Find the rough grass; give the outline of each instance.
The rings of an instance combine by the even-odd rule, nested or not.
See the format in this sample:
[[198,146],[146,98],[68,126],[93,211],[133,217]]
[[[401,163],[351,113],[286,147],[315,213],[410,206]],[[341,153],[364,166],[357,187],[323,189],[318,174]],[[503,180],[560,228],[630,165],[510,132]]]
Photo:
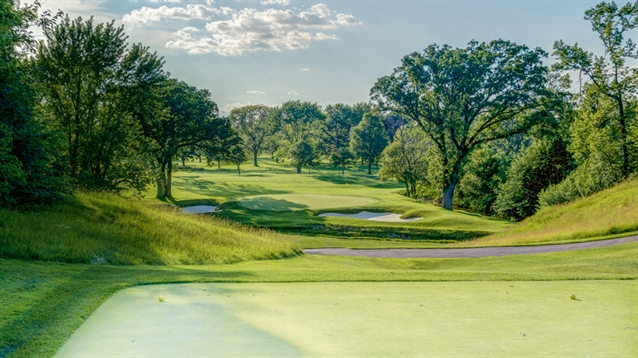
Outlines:
[[150,205],[144,202],[101,193],[78,193],[64,202],[38,212],[25,213],[5,210],[0,210],[0,257],[75,263],[114,264],[118,265],[141,264],[217,264],[259,259],[270,259],[294,256],[300,253],[298,245],[282,235],[265,230],[246,227],[208,216],[179,214],[176,209],[163,205]]
[[626,233],[632,233],[638,231],[638,180],[631,180],[590,196],[568,203],[546,208],[512,228],[504,232],[463,243],[465,245],[499,245],[530,244],[554,242],[577,241]]

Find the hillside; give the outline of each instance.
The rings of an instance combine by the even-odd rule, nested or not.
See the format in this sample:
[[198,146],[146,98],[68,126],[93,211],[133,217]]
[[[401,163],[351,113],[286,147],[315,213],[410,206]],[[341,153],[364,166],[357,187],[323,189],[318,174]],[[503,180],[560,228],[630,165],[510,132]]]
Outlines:
[[590,196],[568,203],[543,209],[512,228],[506,231],[463,243],[463,245],[502,245],[578,241],[627,233],[627,234],[638,231],[638,180],[631,180]]
[[297,255],[300,251],[297,245],[283,236],[269,231],[250,228],[202,215],[183,215],[165,205],[152,205],[139,200],[122,198],[114,195],[99,193],[77,193],[63,202],[37,212],[18,212],[0,209],[0,257],[20,259],[83,263],[128,265],[133,264],[210,264],[229,263],[250,260],[279,258]]

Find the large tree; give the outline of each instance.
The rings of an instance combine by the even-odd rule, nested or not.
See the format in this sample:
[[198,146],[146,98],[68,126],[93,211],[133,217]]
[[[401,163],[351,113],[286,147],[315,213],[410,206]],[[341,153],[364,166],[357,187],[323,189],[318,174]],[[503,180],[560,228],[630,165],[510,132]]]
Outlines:
[[353,153],[368,161],[368,174],[372,174],[372,164],[380,155],[387,145],[389,140],[383,124],[380,115],[375,113],[365,113],[362,120],[357,126],[352,128],[350,136],[350,147]]
[[324,110],[325,118],[320,127],[321,135],[321,145],[323,153],[329,156],[334,152],[349,147],[350,137],[350,132],[352,128],[360,123],[363,117],[364,113],[371,109],[367,103],[358,103],[352,106],[341,103],[326,106]]
[[141,191],[152,178],[149,163],[144,155],[149,144],[141,134],[141,128],[134,118],[134,111],[142,95],[161,83],[164,77],[162,67],[163,61],[140,45],[127,46],[123,27],[116,27],[113,22],[95,24],[92,18],[86,21],[81,18],[72,20],[67,16],[57,26],[43,28],[46,41],[40,42],[35,63],[39,72],[40,88],[44,95],[42,114],[49,126],[60,134],[62,143],[60,153],[65,170],[78,186],[90,189],[120,190],[124,184]]
[[0,6],[0,206],[21,207],[50,202],[59,197],[58,192],[61,184],[60,173],[52,168],[51,137],[35,118],[34,108],[37,100],[32,73],[33,68],[28,63],[28,51],[35,42],[28,28],[37,18],[37,5],[20,8],[18,1],[1,1]]
[[[325,117],[320,108],[316,103],[298,101],[287,101],[274,111],[272,119],[274,129],[283,145],[278,151],[284,151],[286,156],[290,158],[295,147],[298,147],[299,143],[312,141],[317,133],[319,124]],[[301,165],[296,165],[297,173],[301,174]]]
[[254,166],[258,166],[257,158],[265,143],[266,138],[270,131],[268,124],[269,117],[272,109],[264,105],[249,105],[231,110],[229,119],[234,127],[239,133],[243,141],[243,145],[253,156]]
[[607,97],[614,102],[616,109],[615,115],[608,115],[605,121],[600,124],[600,128],[608,126],[613,122],[617,122],[620,128],[620,134],[623,178],[627,178],[630,173],[630,155],[628,145],[628,122],[629,118],[628,103],[636,97],[636,91],[638,87],[638,69],[627,66],[626,60],[638,58],[636,44],[625,35],[638,27],[638,1],[620,7],[614,2],[608,3],[602,2],[585,12],[585,19],[591,22],[593,31],[597,32],[603,44],[604,54],[599,57],[581,48],[576,44],[572,46],[567,45],[561,40],[554,43],[554,55],[559,58],[554,68],[561,70],[575,70],[586,76],[589,80],[589,91],[594,90]]
[[371,96],[381,107],[416,123],[428,136],[441,155],[443,171],[443,207],[451,210],[454,192],[463,165],[468,155],[476,148],[485,143],[526,131],[544,117],[543,111],[538,110],[542,105],[541,97],[545,96],[548,70],[541,60],[548,55],[540,48],[533,49],[504,40],[497,40],[487,43],[470,42],[466,48],[432,45],[428,47],[421,53],[413,53],[403,57],[401,66],[397,67],[392,75],[380,78],[371,90]]
[[233,134],[229,121],[218,117],[218,107],[210,98],[210,92],[203,89],[198,89],[183,82],[174,79],[170,79],[165,82],[160,93],[163,100],[163,110],[153,115],[140,115],[138,118],[141,123],[146,137],[152,139],[154,148],[152,154],[157,164],[157,198],[172,197],[172,183],[173,161],[180,149],[195,146],[204,147],[208,141],[220,141]]

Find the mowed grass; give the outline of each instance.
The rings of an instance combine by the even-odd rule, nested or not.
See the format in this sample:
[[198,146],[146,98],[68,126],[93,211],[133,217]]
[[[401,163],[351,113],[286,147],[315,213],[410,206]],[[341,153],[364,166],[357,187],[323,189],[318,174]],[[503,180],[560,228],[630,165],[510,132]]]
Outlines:
[[[283,260],[249,261],[232,264],[205,266],[150,266],[146,265],[126,266],[75,264],[0,259],[0,295],[4,303],[0,306],[0,353],[13,353],[7,357],[50,357],[98,306],[114,293],[124,288],[140,285],[163,283],[216,282],[380,282],[403,281],[455,281],[461,291],[468,281],[560,281],[587,280],[636,280],[638,276],[638,242],[610,247],[558,253],[470,259],[378,259],[347,257],[302,256]],[[467,302],[468,306],[480,310],[486,307]],[[380,287],[373,292],[379,295],[386,294]],[[387,325],[378,329],[390,329]]]
[[122,198],[114,195],[95,193],[77,193],[63,202],[37,212],[18,212],[0,209],[0,257],[30,260],[58,261],[63,262],[126,265],[135,264],[217,264],[259,259],[270,259],[294,256],[300,253],[300,248],[296,243],[282,235],[270,231],[242,226],[208,216],[180,214],[176,209],[163,205],[150,205],[144,201]]
[[[401,241],[414,240],[437,242],[451,242],[478,237],[501,231],[512,226],[514,222],[461,211],[448,211],[433,205],[404,197],[401,193],[404,189],[401,184],[393,181],[382,182],[374,175],[367,175],[364,168],[351,168],[343,175],[333,168],[324,165],[298,175],[287,163],[277,163],[267,158],[260,158],[259,168],[246,163],[240,175],[228,165],[219,169],[192,162],[188,163],[189,168],[175,172],[173,198],[168,202],[180,206],[192,205],[198,201],[213,201],[219,204],[223,211],[214,215],[247,225],[272,229],[280,232],[310,236],[325,236],[347,238],[396,240],[385,244],[401,245]],[[404,218],[419,217],[423,220],[404,222],[379,222],[343,217],[320,217],[319,214],[328,212],[357,213],[362,211],[402,213]],[[153,201],[153,191],[148,191],[149,200]]]
[[[517,357],[593,356],[632,357],[638,355],[638,306],[634,304],[638,281],[596,281],[500,282],[388,282],[272,283],[159,285],[130,288],[119,292],[96,311],[59,351],[56,357],[123,356],[141,355],[158,357],[191,356],[266,356],[343,357],[433,356],[440,357]],[[572,293],[577,295],[576,301],[568,298]],[[165,297],[165,302],[158,302],[158,296]]]
[[559,243],[571,241],[582,241],[593,238],[626,236],[638,234],[638,180],[630,180],[588,197],[578,199],[573,202],[542,209],[538,213],[506,231],[464,243],[464,246],[471,245],[479,245],[483,246],[550,243]]

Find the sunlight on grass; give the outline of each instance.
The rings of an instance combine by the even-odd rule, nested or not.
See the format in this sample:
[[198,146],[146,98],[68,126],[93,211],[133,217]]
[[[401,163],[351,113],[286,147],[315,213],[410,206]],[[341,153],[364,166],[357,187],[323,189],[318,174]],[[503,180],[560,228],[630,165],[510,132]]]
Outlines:
[[65,202],[37,213],[23,213],[0,210],[0,257],[83,263],[108,264],[213,264],[237,262],[246,260],[282,258],[296,255],[301,251],[296,244],[282,235],[262,229],[251,228],[203,215],[178,215],[176,209],[163,205],[150,205],[141,201],[122,198],[107,194],[86,194],[78,193]]

